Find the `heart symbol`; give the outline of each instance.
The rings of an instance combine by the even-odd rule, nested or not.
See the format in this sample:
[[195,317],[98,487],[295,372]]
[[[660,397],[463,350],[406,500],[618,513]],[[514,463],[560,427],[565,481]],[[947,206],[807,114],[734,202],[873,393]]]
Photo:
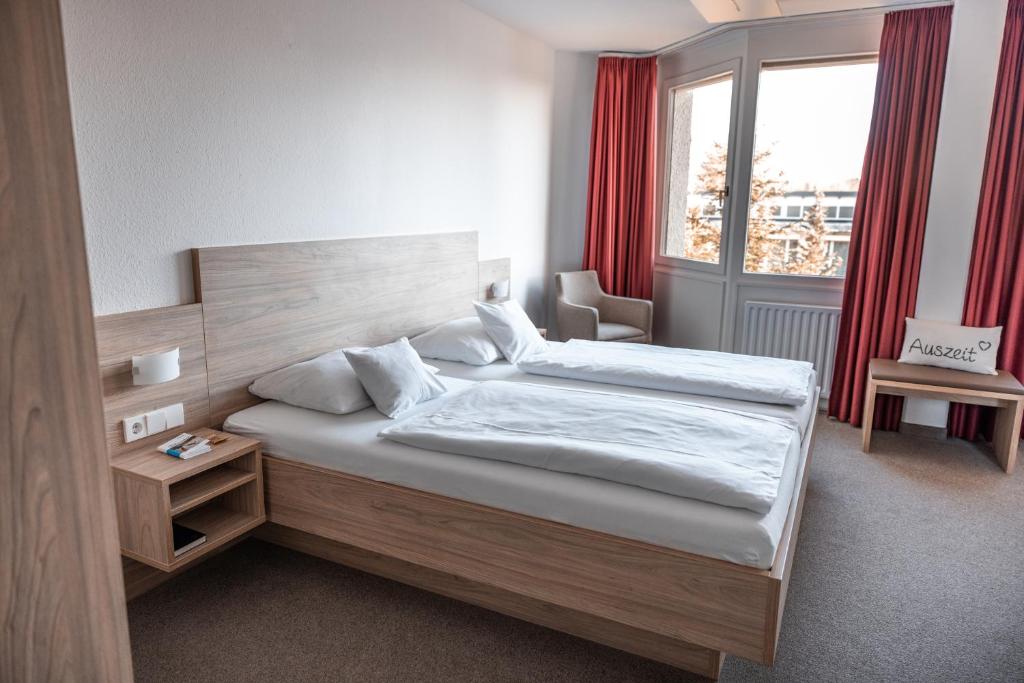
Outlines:
[[978,344],[979,348],[983,351],[987,351],[991,347],[991,343],[986,341],[979,341]]

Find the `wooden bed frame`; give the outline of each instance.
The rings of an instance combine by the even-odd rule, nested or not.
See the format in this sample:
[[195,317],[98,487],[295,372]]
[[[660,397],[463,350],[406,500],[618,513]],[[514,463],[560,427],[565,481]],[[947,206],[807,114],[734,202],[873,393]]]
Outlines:
[[[801,445],[803,458],[786,524],[772,569],[761,570],[274,457],[264,454],[268,524],[256,533],[267,540],[669,664],[716,679],[726,652],[771,666],[774,658],[803,506],[814,430],[811,424]],[[378,343],[421,331],[446,320],[468,314],[481,289],[476,233],[449,234],[196,249],[193,258],[198,295],[203,305],[211,411],[214,423],[258,401],[244,390],[255,376],[345,345]]]

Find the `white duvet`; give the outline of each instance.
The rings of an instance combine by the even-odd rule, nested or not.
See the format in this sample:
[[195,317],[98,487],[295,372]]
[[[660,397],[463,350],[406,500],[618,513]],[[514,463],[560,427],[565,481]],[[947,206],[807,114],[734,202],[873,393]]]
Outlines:
[[807,362],[756,356],[626,343],[572,340],[546,352],[519,362],[517,367],[526,373],[564,378],[741,400],[794,406],[803,405],[808,399],[813,365]]
[[502,461],[607,480],[765,514],[776,499],[786,459],[799,453],[799,431],[791,420],[671,400],[513,382],[485,381],[448,399],[437,411],[422,413],[383,429],[378,436],[418,448]]

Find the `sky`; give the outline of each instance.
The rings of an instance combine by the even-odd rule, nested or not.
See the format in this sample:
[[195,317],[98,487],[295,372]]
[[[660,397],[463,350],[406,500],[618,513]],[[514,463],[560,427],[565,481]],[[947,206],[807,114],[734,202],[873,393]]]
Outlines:
[[[806,186],[822,189],[845,187],[845,181],[859,177],[861,170],[873,105],[876,63],[789,69],[763,70],[760,76],[755,129],[755,146],[758,151],[769,145],[774,146],[769,165],[784,172],[791,189],[802,189]],[[728,80],[694,88],[690,174],[692,187],[700,165],[715,141],[723,143],[727,140],[732,82]]]

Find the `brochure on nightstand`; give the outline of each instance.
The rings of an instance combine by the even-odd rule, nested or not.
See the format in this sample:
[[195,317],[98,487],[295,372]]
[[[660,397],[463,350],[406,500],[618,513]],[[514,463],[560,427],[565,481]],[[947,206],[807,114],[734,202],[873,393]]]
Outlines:
[[208,439],[187,433],[184,433],[171,440],[158,446],[158,450],[168,455],[182,459],[188,459],[209,452],[211,447]]

